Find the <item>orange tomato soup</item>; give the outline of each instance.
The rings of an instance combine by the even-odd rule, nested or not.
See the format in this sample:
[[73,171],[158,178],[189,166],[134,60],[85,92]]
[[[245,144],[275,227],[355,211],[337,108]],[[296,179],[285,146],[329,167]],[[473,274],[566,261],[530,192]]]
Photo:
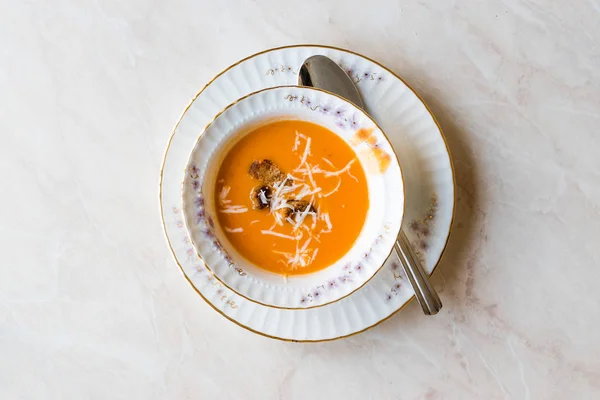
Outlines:
[[367,183],[364,171],[355,153],[345,141],[326,128],[312,123],[294,120],[283,120],[262,126],[245,135],[228,153],[219,168],[215,190],[215,201],[219,223],[229,241],[242,256],[263,269],[283,275],[296,275],[314,272],[333,264],[351,248],[359,235],[365,221],[369,204]]

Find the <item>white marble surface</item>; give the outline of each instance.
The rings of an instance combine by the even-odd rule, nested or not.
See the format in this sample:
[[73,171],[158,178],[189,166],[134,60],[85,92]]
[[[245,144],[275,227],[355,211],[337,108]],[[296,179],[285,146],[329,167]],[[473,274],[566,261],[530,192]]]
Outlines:
[[[3,192],[0,201],[0,399],[476,399],[600,399],[600,246],[600,4],[599,0],[409,1],[316,1],[293,2],[236,0],[212,1],[0,1],[0,157]],[[318,344],[283,343],[254,335],[223,319],[196,295],[175,266],[163,237],[158,211],[157,178],[168,135],[184,107],[206,81],[239,58],[270,47],[304,42],[328,44],[352,49],[383,62],[410,82],[431,106],[445,130],[454,157],[458,187],[456,222],[446,254],[433,279],[446,306],[438,317],[424,317],[415,303],[375,329],[345,340]]]

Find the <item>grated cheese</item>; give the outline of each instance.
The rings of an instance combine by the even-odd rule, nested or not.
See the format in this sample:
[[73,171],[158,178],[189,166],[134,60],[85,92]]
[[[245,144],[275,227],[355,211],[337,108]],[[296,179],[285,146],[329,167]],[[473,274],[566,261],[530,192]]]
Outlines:
[[322,214],[321,212],[321,219],[325,222],[327,226],[327,230],[322,230],[321,233],[328,233],[332,231],[332,224],[330,220],[329,214],[327,212],[323,212]]
[[220,193],[219,200],[220,204],[224,207],[219,210],[220,213],[232,214],[237,213],[243,213],[248,211],[248,208],[240,205],[231,205],[231,200],[227,199],[227,197],[231,189],[231,186],[223,186]]
[[314,186],[312,187],[316,187],[316,184],[314,180],[312,172],[312,168],[310,167],[308,163],[306,164],[307,168],[307,173],[310,183]]
[[325,194],[323,194],[323,197],[327,197],[334,193],[338,191],[338,190],[341,185],[341,178],[339,178],[336,187],[331,191]]
[[231,214],[240,213],[244,213],[248,211],[248,208],[239,206],[229,206],[231,207],[224,208],[219,210],[220,213]]
[[306,250],[312,239],[313,238],[308,238],[307,240],[300,251],[300,252],[304,252]]
[[243,232],[243,228],[240,228],[242,227],[232,229],[227,227],[224,227],[225,231],[232,233],[236,233]]
[[356,160],[357,159],[354,159],[347,163],[345,167],[339,170],[335,171],[328,171],[320,169],[313,171],[313,172],[317,173],[321,173],[326,176],[337,176],[349,171],[349,170],[351,166]]
[[314,251],[310,261],[310,263],[312,263],[316,257],[317,254],[319,249],[317,247]]
[[298,148],[300,144],[300,135],[298,131],[296,131],[296,135],[293,148],[292,150],[293,152],[297,151]]
[[334,164],[329,160],[326,158],[322,157],[323,162],[324,161],[333,168],[335,169],[336,168]]
[[351,173],[349,169],[348,169],[347,173],[349,173],[347,174],[357,182],[359,182],[357,178],[353,175]]
[[220,198],[221,200],[225,200],[231,189],[231,187],[229,186],[223,186],[220,194]]
[[292,240],[297,240],[297,237],[295,236],[286,235],[281,233],[270,230],[261,230],[261,232],[262,234],[275,236]]
[[301,165],[305,164],[309,154],[310,154],[310,151],[311,139],[309,136],[306,140],[306,144],[305,149],[303,155],[301,159],[300,165]]
[[281,215],[278,213],[273,214],[275,215],[276,224],[282,226],[283,224],[282,220],[281,219]]
[[296,213],[296,223],[294,227],[294,230],[298,229],[298,228],[303,222],[310,210],[311,207],[312,201],[311,204],[307,205],[306,209],[301,213]]
[[291,174],[289,174],[288,173],[287,178],[292,180],[293,181],[304,182],[304,180],[295,176]]
[[259,196],[262,203],[266,205],[267,203],[267,199],[265,194],[263,190],[259,190]]

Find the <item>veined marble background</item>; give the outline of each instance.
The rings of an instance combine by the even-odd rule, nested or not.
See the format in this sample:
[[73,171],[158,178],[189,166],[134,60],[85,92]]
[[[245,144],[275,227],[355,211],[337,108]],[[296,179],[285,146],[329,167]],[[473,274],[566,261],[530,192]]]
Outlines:
[[[599,399],[600,391],[600,0],[303,1],[299,2],[235,0],[116,1],[20,1],[0,0],[0,167],[0,399],[26,399]],[[199,298],[178,272],[164,239],[158,211],[158,175],[168,136],[185,106],[206,81],[240,58],[271,47],[298,43],[318,43],[348,48],[382,62],[403,77],[425,98],[445,130],[454,159],[458,187],[456,218],[448,249],[433,278],[445,306],[437,317],[425,317],[414,302],[384,324],[350,339],[318,344],[283,343],[255,335],[225,320]]]

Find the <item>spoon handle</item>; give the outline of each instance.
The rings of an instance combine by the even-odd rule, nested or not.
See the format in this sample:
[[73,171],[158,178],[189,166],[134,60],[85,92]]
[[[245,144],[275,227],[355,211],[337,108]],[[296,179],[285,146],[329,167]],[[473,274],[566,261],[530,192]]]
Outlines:
[[436,315],[442,307],[441,301],[436,291],[432,286],[430,281],[403,230],[401,230],[399,237],[394,246],[401,265],[413,288],[417,299],[423,310],[426,315]]

